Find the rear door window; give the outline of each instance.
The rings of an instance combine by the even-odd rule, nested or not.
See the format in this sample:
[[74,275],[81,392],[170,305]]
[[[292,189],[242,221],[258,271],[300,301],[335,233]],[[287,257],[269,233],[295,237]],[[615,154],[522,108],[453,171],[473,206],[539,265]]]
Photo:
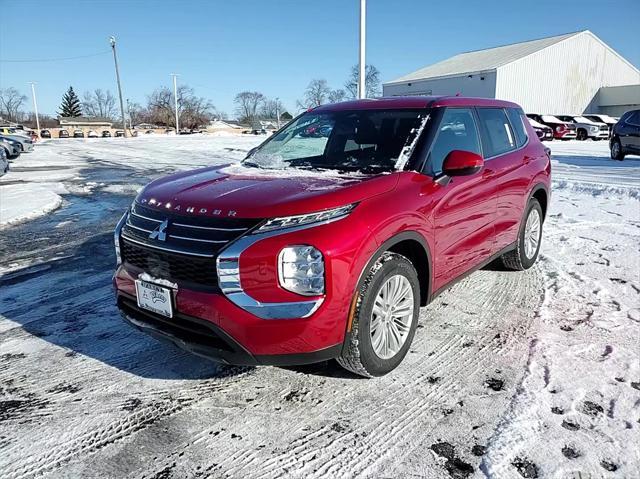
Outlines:
[[517,141],[504,109],[500,108],[477,108],[478,114],[480,119],[483,148],[485,158],[490,158],[504,154],[517,148]]
[[444,160],[449,153],[454,150],[463,150],[481,154],[480,143],[472,109],[462,108],[447,108],[444,113],[438,129],[437,135],[432,146],[427,163],[430,169],[429,173],[435,176],[442,174],[442,167]]

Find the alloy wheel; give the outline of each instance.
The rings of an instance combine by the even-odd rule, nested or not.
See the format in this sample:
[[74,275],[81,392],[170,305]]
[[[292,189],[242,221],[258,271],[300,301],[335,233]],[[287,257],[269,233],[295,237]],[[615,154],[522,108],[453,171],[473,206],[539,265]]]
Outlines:
[[541,219],[538,210],[534,208],[530,212],[525,226],[524,239],[524,253],[528,260],[532,259],[536,253],[540,241],[541,231]]
[[376,355],[382,359],[389,359],[395,356],[401,349],[410,333],[414,310],[414,293],[409,281],[404,275],[394,275],[387,279],[378,292],[375,298],[370,323],[370,331],[372,347]]

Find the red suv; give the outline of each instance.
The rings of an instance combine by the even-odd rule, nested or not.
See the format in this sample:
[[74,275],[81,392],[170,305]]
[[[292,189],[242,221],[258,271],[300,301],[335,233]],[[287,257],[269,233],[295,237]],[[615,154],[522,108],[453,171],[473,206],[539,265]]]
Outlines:
[[[510,269],[525,270],[536,262],[549,198],[550,157],[518,105],[498,100],[452,97],[398,97],[325,105],[305,112],[248,154],[242,164],[212,167],[176,174],[151,182],[138,196],[116,227],[115,239],[118,267],[114,277],[118,305],[127,323],[197,354],[232,364],[295,365],[336,358],[345,368],[364,376],[380,376],[394,369],[406,355],[416,331],[419,309],[457,280],[498,258]],[[321,127],[326,134],[309,136],[310,128]]]

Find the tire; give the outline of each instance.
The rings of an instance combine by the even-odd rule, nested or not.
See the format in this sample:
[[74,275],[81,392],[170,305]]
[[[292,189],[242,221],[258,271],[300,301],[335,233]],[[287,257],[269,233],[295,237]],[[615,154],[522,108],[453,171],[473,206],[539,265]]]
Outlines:
[[612,141],[610,150],[612,159],[620,161],[624,160],[625,155],[620,140],[616,138]]
[[578,129],[577,131],[577,135],[576,139],[580,141],[585,141],[588,137],[586,130],[582,129]]
[[[539,203],[535,198],[531,198],[526,209],[521,223],[517,241],[516,248],[504,254],[501,258],[502,262],[506,268],[517,271],[522,271],[530,268],[537,260],[541,244],[542,236],[542,228],[544,219],[542,209]],[[531,249],[531,243],[527,244],[529,233],[527,230],[530,219],[535,222],[535,219],[530,218],[537,213],[538,220],[537,243],[534,249]]]
[[[338,363],[346,369],[358,375],[369,378],[385,375],[397,367],[407,354],[416,331],[420,305],[420,287],[417,273],[411,262],[404,256],[386,251],[371,268],[359,289],[359,297],[354,314],[351,331],[341,357],[337,358]],[[401,305],[403,310],[412,306],[413,310],[404,317],[404,321],[398,317],[391,316],[384,319],[379,314],[374,321],[374,303],[383,301],[380,296],[388,284],[393,285],[396,280],[402,287],[411,289],[412,298],[409,297],[409,292],[401,296],[395,305]],[[385,331],[393,331],[402,336],[404,330],[404,339],[395,344],[402,344],[396,351],[387,350],[385,355],[378,352],[386,343],[385,338],[399,337],[390,333],[384,334]],[[378,338],[383,338],[375,347],[371,329],[376,320],[378,327],[373,331],[378,331]],[[386,297],[394,297],[393,293]],[[384,324],[389,324],[389,330]],[[379,311],[383,308],[377,307]]]

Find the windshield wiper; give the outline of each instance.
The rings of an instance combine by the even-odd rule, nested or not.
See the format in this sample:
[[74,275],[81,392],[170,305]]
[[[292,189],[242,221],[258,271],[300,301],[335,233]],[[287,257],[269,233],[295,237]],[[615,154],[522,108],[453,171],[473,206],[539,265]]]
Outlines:
[[253,167],[261,169],[264,168],[258,164],[252,161],[246,161],[246,160],[241,163],[244,166]]

